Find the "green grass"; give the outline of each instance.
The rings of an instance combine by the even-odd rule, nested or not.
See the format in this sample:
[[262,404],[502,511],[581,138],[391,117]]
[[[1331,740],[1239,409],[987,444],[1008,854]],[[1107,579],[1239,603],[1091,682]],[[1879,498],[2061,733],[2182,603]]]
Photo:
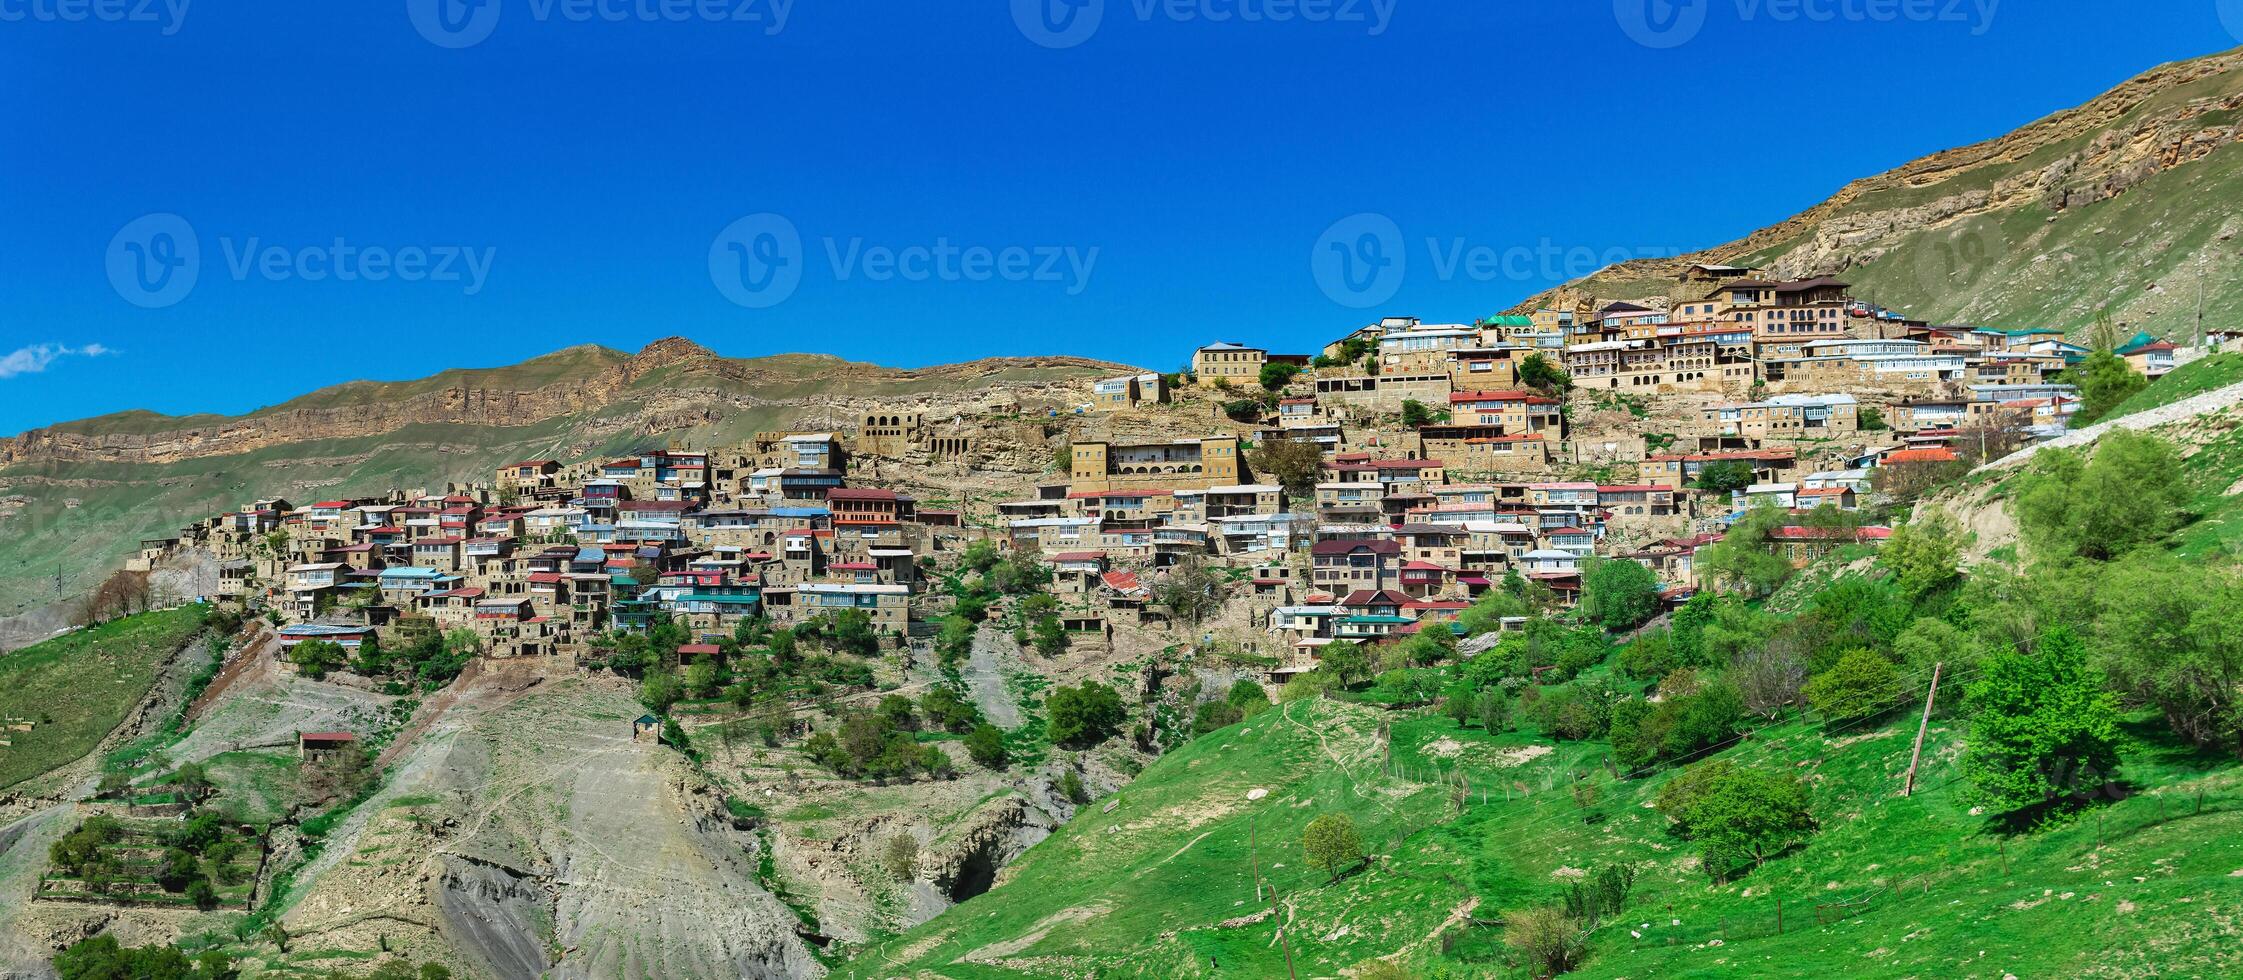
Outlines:
[[[1594,933],[1586,976],[1925,976],[2232,975],[2243,966],[2233,915],[2243,896],[2243,773],[2232,761],[2174,743],[2154,717],[2133,717],[2121,772],[2136,794],[2052,830],[2004,838],[1974,813],[1956,762],[1961,723],[1935,718],[1915,795],[1898,795],[1914,732],[1912,719],[1896,716],[1880,728],[1832,732],[1797,720],[1768,728],[1723,755],[1800,774],[1811,783],[1820,830],[1808,843],[1727,885],[1713,886],[1695,866],[1694,848],[1645,805],[1672,772],[1620,783],[1603,774],[1601,743],[1547,743],[1530,733],[1487,734],[1426,715],[1391,716],[1394,776],[1373,744],[1381,711],[1331,702],[1302,702],[1197,740],[1150,766],[1110,814],[1093,806],[1015,863],[1003,885],[855,958],[836,975],[982,978],[1071,975],[1126,977],[1285,976],[1286,962],[1271,919],[1256,920],[1255,869],[1287,899],[1293,967],[1303,976],[1332,976],[1367,959],[1396,954],[1420,977],[1520,976],[1493,925],[1505,911],[1555,902],[1570,874],[1621,861],[1641,869],[1626,911]],[[1377,860],[1336,885],[1304,865],[1297,841],[1308,819],[1334,810],[1352,815]],[[1564,786],[1571,772],[1589,772],[1598,792],[1592,824]],[[1465,774],[1469,800],[1459,813],[1449,809],[1439,772]]]
[[295,795],[299,762],[292,753],[268,751],[231,751],[212,756],[204,765],[218,792],[208,805],[248,823],[269,826],[284,819]]
[[[12,744],[0,750],[0,788],[11,786],[71,762],[95,748],[149,692],[163,665],[200,630],[208,607],[192,605],[122,618],[65,634],[0,657],[0,717],[10,728],[2,735]],[[16,724],[31,724],[30,731],[12,731]]]
[[2181,466],[2181,479],[2191,492],[2190,510],[2198,517],[2178,532],[2173,541],[2176,550],[2186,556],[2199,558],[2219,554],[2235,554],[2243,550],[2243,497],[2228,492],[2243,476],[2243,429],[2218,436],[2190,453]]
[[2117,418],[2160,407],[2208,391],[2243,382],[2243,353],[2215,353],[2182,366],[2165,375],[2114,408],[2106,418]]

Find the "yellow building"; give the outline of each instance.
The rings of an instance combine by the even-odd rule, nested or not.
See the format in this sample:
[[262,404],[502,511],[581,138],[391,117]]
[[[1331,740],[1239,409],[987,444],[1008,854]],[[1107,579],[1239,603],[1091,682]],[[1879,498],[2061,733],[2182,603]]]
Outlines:
[[1199,386],[1214,387],[1220,380],[1236,386],[1258,383],[1261,370],[1268,357],[1265,350],[1241,346],[1234,343],[1223,342],[1206,346],[1195,351],[1193,358],[1193,371],[1196,382]]
[[1236,437],[1212,437],[1205,439],[1143,444],[1115,444],[1104,442],[1079,442],[1072,446],[1071,491],[1078,492],[1124,489],[1202,489],[1214,486],[1231,486],[1243,483],[1246,474]]

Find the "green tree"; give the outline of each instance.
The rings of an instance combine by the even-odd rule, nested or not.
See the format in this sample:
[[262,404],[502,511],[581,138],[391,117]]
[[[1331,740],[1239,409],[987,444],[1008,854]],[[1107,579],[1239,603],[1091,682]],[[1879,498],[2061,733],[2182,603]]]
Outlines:
[[984,539],[970,542],[961,554],[961,565],[966,569],[976,573],[985,573],[1003,561],[993,542]]
[[2014,509],[2027,538],[2044,556],[2058,558],[2079,557],[2103,562],[2160,539],[2183,523],[2189,488],[2174,476],[2181,472],[2179,455],[2170,443],[2152,434],[2118,429],[2101,437],[2090,460],[2070,450],[2049,450],[2035,455],[2033,467],[2019,483]]
[[1126,710],[1118,693],[1105,685],[1094,681],[1087,681],[1079,686],[1055,688],[1046,701],[1049,716],[1048,733],[1055,744],[1072,747],[1090,747],[1111,738],[1126,718]]
[[1312,497],[1320,472],[1323,458],[1321,447],[1315,442],[1303,439],[1273,438],[1261,442],[1248,456],[1253,472],[1280,484],[1289,498]]
[[1058,616],[1046,613],[1036,620],[1031,630],[1032,644],[1038,653],[1046,657],[1056,657],[1067,650],[1068,637]]
[[1406,427],[1415,428],[1432,423],[1435,418],[1434,410],[1416,399],[1404,399],[1400,415],[1401,424]]
[[1342,687],[1370,678],[1372,671],[1372,663],[1369,653],[1360,645],[1351,641],[1340,641],[1325,646],[1319,653],[1318,673],[1330,673]]
[[1300,366],[1292,363],[1274,362],[1266,362],[1260,370],[1258,379],[1261,386],[1272,392],[1280,391],[1288,386],[1301,371]]
[[2145,552],[2140,557],[2101,569],[2094,592],[2098,607],[2093,630],[2095,660],[2115,685],[2132,698],[2156,707],[2176,734],[2200,746],[2238,753],[2243,747],[2243,632],[2235,627],[2234,616],[2243,606],[2243,582],[2231,568],[2174,560]]
[[1489,590],[1462,612],[1458,620],[1468,635],[1477,636],[1499,630],[1505,618],[1528,616],[1532,611],[1524,599],[1514,593],[1503,590]]
[[345,650],[339,643],[323,640],[304,640],[295,644],[289,651],[289,659],[305,677],[315,680],[323,679],[327,673],[344,667],[349,662]]
[[1518,378],[1522,384],[1552,395],[1560,394],[1570,387],[1570,375],[1546,355],[1538,352],[1530,354],[1519,363]]
[[2125,359],[2108,350],[2097,350],[2089,354],[2081,363],[2067,371],[2067,376],[2079,387],[2081,403],[2070,422],[2074,429],[2091,425],[2148,385],[2148,379],[2134,370]]
[[1860,407],[1857,413],[1857,427],[1863,431],[1882,431],[1890,428],[1884,417],[1880,408],[1873,405],[1865,405]]
[[1962,762],[1963,770],[1984,797],[1998,810],[2012,811],[2064,800],[2114,779],[2118,763],[2119,714],[2116,696],[2103,690],[2102,675],[2088,663],[2085,647],[2068,627],[2049,629],[2031,653],[2012,651],[1996,654],[1985,661],[1979,679],[1967,686],[1967,702],[1971,708],[1970,731]]
[[1002,769],[1007,765],[1008,757],[1001,730],[992,724],[981,723],[968,732],[963,741],[970,758],[977,764],[990,769]]
[[973,619],[960,615],[955,614],[944,617],[934,645],[939,662],[946,668],[953,668],[965,662],[970,656],[977,629]]
[[1898,675],[1892,663],[1882,655],[1868,649],[1857,649],[1844,654],[1832,668],[1810,679],[1804,689],[1805,700],[1829,723],[1843,723],[1873,718],[1893,710],[1901,693]]
[[1718,494],[1728,494],[1750,487],[1754,478],[1754,470],[1747,462],[1724,460],[1707,464],[1699,470],[1698,478],[1692,485],[1697,489]]
[[1960,577],[1958,536],[1952,520],[1943,511],[1935,509],[1922,518],[1897,527],[1879,551],[1878,563],[1892,571],[1895,583],[1904,597],[1913,602],[1930,593],[1950,585]]
[[1789,560],[1771,550],[1773,532],[1787,523],[1788,517],[1784,511],[1766,504],[1753,508],[1738,519],[1721,539],[1701,552],[1695,566],[1702,579],[1756,598],[1772,594],[1792,572]]
[[1655,574],[1646,566],[1628,559],[1606,559],[1591,557],[1583,570],[1583,594],[1580,606],[1582,615],[1589,621],[1612,631],[1633,629],[1657,615],[1660,605],[1659,585]]
[[1345,814],[1333,813],[1319,816],[1309,823],[1303,833],[1303,848],[1310,865],[1327,873],[1333,882],[1337,882],[1341,873],[1361,863],[1364,858],[1362,841],[1353,819]]
[[1704,868],[1715,881],[1726,881],[1748,864],[1755,865],[1810,835],[1815,828],[1806,788],[1795,775],[1739,766],[1727,760],[1714,760],[1695,766],[1663,786],[1655,801],[1656,808],[1676,824],[1677,830],[1700,845]]
[[1488,689],[1480,692],[1475,703],[1475,715],[1482,728],[1491,735],[1511,728],[1512,705],[1510,699],[1498,689]]
[[1704,648],[1704,634],[1707,624],[1713,620],[1722,602],[1720,594],[1712,591],[1697,592],[1679,608],[1670,619],[1669,631],[1675,662],[1679,665],[1709,665]]
[[642,681],[641,692],[641,702],[657,713],[666,711],[684,696],[683,686],[674,672],[667,670],[656,670],[648,673]]
[[1620,668],[1628,677],[1641,680],[1656,680],[1683,665],[1676,652],[1672,629],[1655,629],[1647,631],[1622,649],[1619,661]]
[[931,722],[945,730],[956,733],[968,733],[983,723],[983,716],[978,707],[953,684],[945,683],[931,689],[919,699],[918,708]]

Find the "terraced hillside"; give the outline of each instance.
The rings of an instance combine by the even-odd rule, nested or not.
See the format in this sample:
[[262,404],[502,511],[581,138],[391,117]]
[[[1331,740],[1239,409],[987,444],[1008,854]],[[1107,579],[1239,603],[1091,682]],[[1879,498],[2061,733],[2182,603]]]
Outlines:
[[[1664,299],[1679,295],[1676,274],[1695,262],[1753,266],[1785,278],[1835,274],[1855,284],[1857,296],[1932,321],[2085,328],[2101,309],[2128,326],[2169,337],[2193,336],[2200,301],[2211,324],[2232,323],[2243,307],[2243,152],[2243,50],[2155,68],[2078,108],[2060,112],[2002,137],[1940,153],[1847,185],[1823,204],[1739,240],[1680,257],[1629,262],[1609,268],[1557,292],[1609,299]],[[1520,313],[1561,298],[1548,292],[1518,306]]]
[[77,595],[147,537],[169,534],[182,524],[262,496],[300,498],[375,493],[482,477],[509,460],[545,456],[568,458],[683,439],[693,445],[727,444],[764,429],[847,415],[856,401],[963,395],[980,390],[1069,382],[1126,370],[1118,366],[1069,357],[995,359],[916,370],[895,370],[810,354],[729,360],[680,338],[656,342],[634,355],[594,346],[572,348],[506,368],[446,371],[414,382],[342,384],[239,417],[161,415],[131,412],[56,425],[0,440],[0,617]]

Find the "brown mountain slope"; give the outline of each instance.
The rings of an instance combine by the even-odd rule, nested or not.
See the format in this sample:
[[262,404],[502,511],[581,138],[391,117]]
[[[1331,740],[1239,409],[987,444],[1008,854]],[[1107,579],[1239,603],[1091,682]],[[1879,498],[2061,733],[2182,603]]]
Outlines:
[[762,430],[803,424],[847,428],[856,409],[927,402],[957,402],[983,390],[1069,386],[1132,368],[1074,357],[997,358],[907,371],[803,353],[744,359],[723,358],[690,341],[671,337],[633,354],[581,345],[508,367],[447,371],[413,382],[348,382],[240,416],[170,416],[135,411],[46,427],[0,441],[0,618],[76,596],[148,537],[171,533],[184,523],[265,496],[303,497],[369,494],[483,477],[510,459],[622,452],[681,439],[698,446],[727,444]]
[[1821,205],[1734,242],[1682,256],[1627,262],[1525,301],[1515,313],[1584,295],[1598,299],[1669,299],[1682,294],[1675,276],[1692,263],[1715,262],[1757,267],[1783,277],[1838,275],[1853,281],[1864,298],[1924,319],[2082,328],[2103,309],[2130,327],[2176,336],[2193,333],[2200,290],[2209,317],[2243,313],[2243,260],[2233,239],[2243,222],[2243,49],[2158,67],[2077,108],[2057,113],[2007,135],[1930,156],[1847,185]]

